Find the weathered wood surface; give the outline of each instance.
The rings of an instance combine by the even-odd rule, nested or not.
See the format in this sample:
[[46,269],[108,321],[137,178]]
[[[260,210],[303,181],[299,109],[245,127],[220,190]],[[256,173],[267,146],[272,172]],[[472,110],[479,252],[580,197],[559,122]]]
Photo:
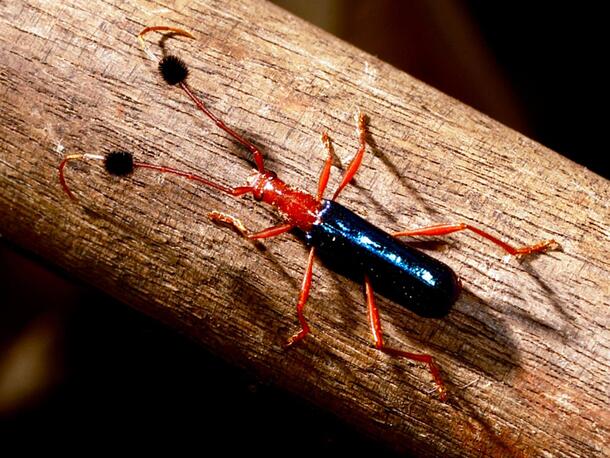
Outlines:
[[[609,198],[607,181],[414,79],[264,2],[187,2],[2,2],[0,9],[0,232],[6,237],[128,303],[187,332],[219,355],[333,412],[370,435],[420,456],[601,456],[609,453]],[[433,253],[456,269],[467,289],[445,320],[422,319],[380,297],[387,342],[415,351],[430,352],[437,358],[449,388],[449,401],[438,401],[427,368],[381,355],[372,348],[361,287],[317,265],[307,311],[315,335],[287,352],[281,344],[297,327],[294,306],[306,259],[306,247],[289,235],[265,242],[266,251],[207,221],[206,212],[218,208],[244,219],[252,229],[265,227],[278,218],[249,199],[233,200],[179,179],[140,172],[124,181],[107,177],[96,163],[71,166],[66,174],[79,199],[72,203],[57,185],[57,167],[64,153],[101,153],[117,148],[131,150],[141,159],[194,170],[228,184],[240,184],[251,172],[238,145],[197,114],[184,95],[163,85],[133,37],[146,25],[178,25],[195,32],[197,40],[166,40],[165,47],[183,56],[191,67],[191,84],[228,123],[263,147],[270,167],[288,181],[313,191],[325,155],[319,132],[329,130],[342,165],[356,152],[354,113],[361,107],[370,117],[369,149],[354,184],[343,193],[341,201],[377,224],[390,230],[458,220],[474,222],[518,243],[555,237],[565,250],[525,260],[504,260],[502,251],[464,233],[450,237],[447,249]],[[330,187],[336,186],[341,172],[335,167]]]

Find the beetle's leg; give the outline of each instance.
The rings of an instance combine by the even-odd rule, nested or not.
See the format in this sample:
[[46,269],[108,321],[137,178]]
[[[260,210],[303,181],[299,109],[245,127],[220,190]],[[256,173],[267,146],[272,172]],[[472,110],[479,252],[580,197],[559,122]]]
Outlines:
[[247,230],[241,221],[235,217],[216,211],[208,213],[209,218],[216,222],[228,225],[235,229],[235,230],[246,238],[253,240],[254,239],[260,239],[273,237],[285,233],[292,229],[294,225],[288,223],[270,227],[261,231],[253,233]]
[[397,357],[402,357],[427,364],[435,382],[439,396],[442,401],[446,400],[447,394],[445,386],[440,375],[440,371],[432,356],[427,354],[420,354],[412,353],[388,347],[384,344],[379,314],[370,280],[365,274],[365,289],[368,313],[368,317],[373,337],[375,348],[389,355]]
[[322,135],[322,140],[327,150],[328,154],[324,167],[320,175],[319,179],[317,195],[317,200],[320,201],[323,197],[324,192],[327,186],[333,159],[333,149],[331,141],[327,133],[325,131]]
[[[310,328],[303,314],[304,307],[309,295],[312,277],[313,267],[313,263],[315,256],[315,247],[312,247],[310,251],[308,261],[297,304],[297,316],[302,329],[287,340],[286,345],[287,347],[291,346],[304,338],[310,332]],[[288,231],[295,226],[291,224],[284,224],[268,228],[256,233],[252,233],[248,231],[240,220],[232,216],[216,211],[208,213],[208,217],[214,221],[231,226],[235,230],[248,239],[258,239],[274,237]]]
[[560,245],[554,240],[547,240],[539,242],[535,244],[516,248],[500,240],[494,236],[480,229],[465,223],[460,223],[456,224],[450,224],[438,225],[393,233],[392,235],[397,237],[404,236],[433,236],[444,235],[465,230],[469,230],[489,240],[493,243],[499,246],[511,255],[523,255],[550,250],[560,249]]
[[364,113],[360,112],[358,114],[357,127],[359,142],[359,148],[346,171],[342,181],[333,195],[332,200],[336,200],[341,191],[343,190],[352,179],[357,171],[362,161],[366,146],[366,118]]
[[310,251],[307,265],[302,284],[301,291],[300,290],[297,306],[297,316],[302,329],[287,340],[286,347],[289,347],[303,339],[310,331],[309,325],[308,324],[304,317],[303,312],[304,307],[309,295],[312,277],[313,263],[315,256],[315,247],[312,247]]

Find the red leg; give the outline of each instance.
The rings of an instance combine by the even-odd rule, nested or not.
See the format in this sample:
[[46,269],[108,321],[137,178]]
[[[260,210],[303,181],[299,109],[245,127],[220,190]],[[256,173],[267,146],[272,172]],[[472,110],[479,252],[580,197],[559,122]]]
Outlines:
[[375,346],[378,350],[395,357],[403,357],[414,361],[426,363],[427,364],[435,382],[439,396],[442,401],[446,400],[447,394],[445,386],[440,375],[440,371],[434,361],[432,356],[427,354],[418,354],[387,347],[384,345],[378,309],[375,301],[373,289],[368,276],[365,276],[365,288],[368,312],[368,316]]
[[398,237],[403,236],[429,236],[444,235],[465,230],[469,230],[489,240],[503,249],[511,255],[522,255],[550,250],[559,249],[560,245],[556,241],[552,240],[542,241],[532,245],[516,248],[500,240],[494,236],[482,230],[465,223],[451,224],[439,225],[411,230],[396,232],[391,235]]
[[234,217],[217,211],[208,213],[208,217],[214,221],[225,224],[230,226],[246,238],[253,240],[254,239],[270,238],[284,233],[294,228],[294,225],[287,223],[271,227],[255,233],[248,231],[240,220]]
[[313,265],[315,254],[315,247],[312,247],[309,255],[308,262],[297,304],[297,316],[301,326],[301,330],[288,339],[286,343],[286,347],[289,347],[303,339],[310,331],[309,325],[308,324],[304,317],[303,312],[304,307],[309,295],[312,277]]
[[333,195],[332,200],[336,200],[341,191],[343,190],[352,179],[361,164],[366,146],[366,138],[365,115],[361,111],[358,115],[358,123],[357,127],[359,138],[359,148],[346,171],[341,183]]
[[323,197],[323,195],[328,183],[333,157],[333,150],[331,142],[329,137],[325,131],[322,135],[322,140],[328,152],[328,156],[323,169],[320,175],[319,180],[318,189],[316,198],[319,202]]

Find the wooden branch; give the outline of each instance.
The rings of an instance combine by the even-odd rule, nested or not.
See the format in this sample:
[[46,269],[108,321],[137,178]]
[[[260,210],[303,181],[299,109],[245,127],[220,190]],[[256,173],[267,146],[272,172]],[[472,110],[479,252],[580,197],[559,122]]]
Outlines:
[[[139,309],[184,330],[219,355],[331,411],[368,434],[418,456],[600,456],[608,453],[609,305],[608,182],[399,71],[268,4],[257,1],[192,1],[175,9],[166,3],[143,9],[141,2],[5,2],[0,9],[0,117],[0,232],[6,237]],[[66,175],[78,201],[70,201],[57,183],[57,167],[64,154],[102,153],[118,148],[132,151],[141,160],[188,169],[230,185],[241,185],[251,170],[240,147],[199,114],[182,93],[163,84],[134,38],[144,26],[161,24],[185,27],[198,38],[163,40],[166,51],[182,55],[191,69],[190,84],[229,125],[264,149],[268,166],[287,181],[313,191],[326,155],[319,134],[327,129],[344,166],[356,150],[354,115],[360,108],[369,115],[369,148],[354,184],[346,189],[340,201],[380,226],[392,230],[445,222],[469,221],[517,244],[555,237],[565,250],[522,260],[508,259],[495,247],[465,233],[448,237],[447,249],[432,254],[456,268],[466,290],[447,318],[436,320],[421,318],[379,297],[387,343],[414,351],[434,354],[450,390],[447,403],[439,402],[427,368],[383,355],[372,348],[361,287],[316,264],[311,297],[305,310],[314,334],[292,350],[281,345],[297,328],[295,302],[306,259],[306,248],[290,234],[264,242],[265,250],[208,221],[205,215],[214,208],[236,215],[255,230],[279,219],[249,198],[235,200],[176,178],[138,171],[129,179],[109,178],[96,162],[70,165]],[[341,173],[334,167],[329,189],[338,184]],[[159,40],[150,49],[159,54]]]

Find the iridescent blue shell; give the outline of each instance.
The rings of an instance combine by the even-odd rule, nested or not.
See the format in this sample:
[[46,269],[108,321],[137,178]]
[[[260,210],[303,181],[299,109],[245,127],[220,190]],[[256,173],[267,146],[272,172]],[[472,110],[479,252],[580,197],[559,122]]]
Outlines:
[[457,276],[450,267],[422,252],[408,246],[401,241],[373,225],[343,206],[333,201],[324,200],[319,219],[305,235],[308,245],[317,247],[316,252],[322,261],[334,270],[362,283],[365,273],[370,278],[374,291],[400,304],[422,316],[431,317],[440,317],[446,315],[457,299],[460,291],[460,283]]

